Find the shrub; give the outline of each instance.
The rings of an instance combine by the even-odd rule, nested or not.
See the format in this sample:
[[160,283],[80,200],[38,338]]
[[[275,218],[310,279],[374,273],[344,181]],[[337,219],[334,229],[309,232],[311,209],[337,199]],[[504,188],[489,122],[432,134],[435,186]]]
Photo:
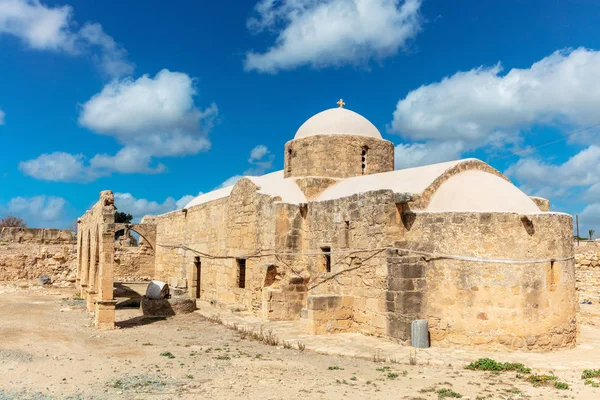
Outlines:
[[520,363],[507,363],[509,362],[501,363],[496,361],[488,358],[482,358],[475,361],[466,366],[466,369],[474,370],[502,372],[507,371],[515,371],[526,374],[531,372],[531,369],[526,367]]

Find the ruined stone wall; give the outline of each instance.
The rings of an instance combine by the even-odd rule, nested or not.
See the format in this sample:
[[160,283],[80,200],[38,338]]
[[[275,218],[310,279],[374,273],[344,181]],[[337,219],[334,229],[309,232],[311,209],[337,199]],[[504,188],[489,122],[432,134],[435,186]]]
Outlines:
[[[402,301],[387,306],[391,308],[404,306],[404,313],[412,317],[429,319],[431,338],[433,345],[472,346],[529,350],[546,350],[574,346],[577,332],[576,315],[578,308],[573,260],[525,264],[465,261],[414,255],[411,261],[389,266],[391,271],[395,268],[399,283],[410,283],[415,289],[395,292]],[[521,219],[517,214],[487,213],[418,213],[398,216],[395,246],[435,253],[476,257],[488,259],[517,259],[524,260],[572,257],[572,218],[565,214],[542,213],[529,216],[530,223]],[[390,331],[406,332],[406,325],[398,330],[391,319]],[[402,276],[400,271],[411,271],[408,278]],[[395,321],[401,324],[408,321]]]
[[600,302],[600,243],[595,241],[590,242],[580,241],[579,245],[574,244],[575,254],[575,267],[578,293],[580,302],[586,302],[590,301],[594,303]]
[[5,227],[0,229],[0,281],[34,280],[43,275],[47,275],[51,277],[53,283],[62,284],[74,283],[77,274],[76,249],[76,238],[70,230],[27,228]]
[[33,280],[37,279],[42,275],[49,275],[53,284],[65,285],[75,283],[77,272],[77,257],[74,244],[43,244],[29,242],[23,243],[14,243],[0,242],[0,281],[16,281]]
[[[320,177],[343,178],[390,171],[394,171],[394,147],[392,143],[385,140],[367,137],[348,135],[317,135],[287,142],[285,146],[284,177]],[[363,171],[363,156],[365,159],[365,170]],[[367,153],[363,155],[363,150]]]
[[150,280],[154,278],[155,272],[155,253],[153,248],[142,237],[138,246],[123,246],[118,244],[115,246],[114,271],[115,281],[121,281]]
[[75,243],[76,239],[73,233],[69,230],[52,229],[42,228],[30,228],[8,227],[2,227],[0,230],[0,243],[22,243],[43,244],[66,245]]

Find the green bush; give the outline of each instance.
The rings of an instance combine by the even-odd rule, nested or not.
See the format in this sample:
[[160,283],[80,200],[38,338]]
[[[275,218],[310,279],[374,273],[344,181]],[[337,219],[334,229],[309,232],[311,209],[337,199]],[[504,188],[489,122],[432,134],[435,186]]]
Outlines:
[[502,372],[507,371],[515,371],[527,374],[531,372],[531,369],[526,367],[520,363],[507,363],[509,362],[501,363],[496,361],[488,358],[482,358],[475,361],[466,366],[466,369],[474,370]]
[[585,369],[582,374],[581,379],[588,379],[593,378],[600,377],[600,369],[592,370],[594,369]]

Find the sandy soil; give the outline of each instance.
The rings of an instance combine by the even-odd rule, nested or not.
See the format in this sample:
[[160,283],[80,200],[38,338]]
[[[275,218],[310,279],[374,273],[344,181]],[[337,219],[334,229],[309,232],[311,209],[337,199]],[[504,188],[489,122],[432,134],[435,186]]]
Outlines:
[[92,320],[82,301],[73,299],[74,291],[67,289],[19,289],[0,285],[0,399],[47,399],[51,398],[82,399],[192,399],[199,398],[222,399],[242,398],[259,399],[438,399],[445,394],[462,395],[462,399],[600,399],[600,389],[587,386],[573,374],[566,379],[557,375],[571,387],[562,391],[551,386],[536,387],[523,379],[516,378],[515,372],[493,373],[466,370],[463,363],[446,366],[395,364],[328,356],[268,345],[247,338],[242,339],[239,333],[203,319],[196,313],[165,319],[142,319],[138,310],[132,309],[116,311],[120,329],[106,332],[98,331],[91,327]]

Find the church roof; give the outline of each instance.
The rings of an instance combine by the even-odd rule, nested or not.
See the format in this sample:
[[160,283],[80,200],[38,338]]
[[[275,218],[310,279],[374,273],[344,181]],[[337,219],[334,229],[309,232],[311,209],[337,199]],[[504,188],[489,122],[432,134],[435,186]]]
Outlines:
[[309,118],[297,131],[294,139],[299,139],[312,136],[321,135],[345,135],[362,136],[382,139],[380,132],[371,122],[361,115],[350,110],[341,108],[334,108],[323,111]]
[[[426,197],[427,201],[422,203],[421,211],[440,212],[459,211],[482,212],[496,212],[539,213],[540,209],[530,198],[501,174],[477,159],[460,160],[375,174],[354,177],[343,179],[326,189],[315,198],[308,200],[295,182],[296,178],[284,178],[283,170],[256,177],[246,177],[258,187],[258,192],[274,197],[279,197],[278,201],[291,204],[297,204],[333,200],[373,191],[388,190],[398,193],[405,193],[414,197]],[[191,207],[229,196],[234,185],[195,197],[185,208]]]

